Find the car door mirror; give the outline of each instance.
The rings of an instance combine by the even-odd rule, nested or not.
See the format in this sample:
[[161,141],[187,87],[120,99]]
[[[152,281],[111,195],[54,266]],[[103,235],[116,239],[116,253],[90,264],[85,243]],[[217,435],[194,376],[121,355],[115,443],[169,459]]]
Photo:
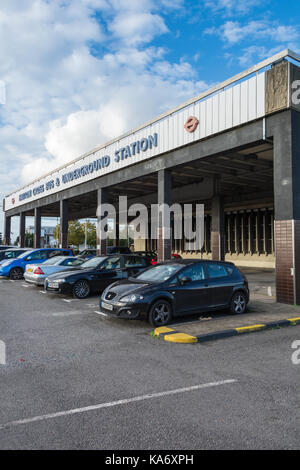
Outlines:
[[192,279],[186,276],[184,277],[183,277],[179,280],[179,284],[182,286],[183,286],[193,281],[192,280]]

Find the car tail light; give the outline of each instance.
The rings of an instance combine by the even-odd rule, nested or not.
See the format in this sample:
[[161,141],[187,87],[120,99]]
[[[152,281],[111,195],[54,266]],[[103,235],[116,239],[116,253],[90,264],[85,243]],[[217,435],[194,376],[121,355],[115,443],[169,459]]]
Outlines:
[[151,261],[152,266],[153,265],[156,265],[157,263],[157,261],[153,258]]
[[38,267],[34,270],[34,274],[44,275],[42,274],[44,274],[43,270],[39,267]]

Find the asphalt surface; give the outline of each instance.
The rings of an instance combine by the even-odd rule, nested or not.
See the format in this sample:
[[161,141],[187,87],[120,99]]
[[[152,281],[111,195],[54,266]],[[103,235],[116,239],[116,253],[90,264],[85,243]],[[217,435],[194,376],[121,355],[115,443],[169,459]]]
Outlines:
[[[151,327],[143,321],[119,321],[97,315],[98,299],[94,297],[83,301],[44,294],[34,286],[25,287],[24,281],[1,280],[0,285],[0,339],[6,343],[7,363],[0,366],[0,449],[179,449],[299,449],[300,434],[299,411],[299,383],[300,365],[296,366],[291,361],[293,341],[300,340],[300,326],[231,338],[201,345],[184,345],[168,343],[150,336]],[[190,390],[190,387],[211,383],[215,385]],[[50,416],[61,411],[60,416]]]

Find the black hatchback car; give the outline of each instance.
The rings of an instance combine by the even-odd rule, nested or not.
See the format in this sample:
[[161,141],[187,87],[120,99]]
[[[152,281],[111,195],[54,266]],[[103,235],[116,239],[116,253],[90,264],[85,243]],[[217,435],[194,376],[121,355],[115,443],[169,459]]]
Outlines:
[[46,278],[44,286],[46,291],[56,293],[72,294],[77,298],[82,299],[88,297],[90,293],[100,293],[109,285],[117,280],[124,279],[135,275],[148,267],[150,263],[145,258],[133,255],[118,255],[114,256],[94,257],[88,260],[78,267],[70,268],[66,271],[51,275]]
[[153,326],[164,326],[174,317],[182,315],[204,312],[228,308],[232,314],[239,314],[244,312],[249,301],[249,293],[248,282],[244,275],[232,263],[222,262],[186,260],[182,259],[158,264],[127,280],[121,280],[111,285],[103,292],[100,302],[100,310],[104,313],[117,317],[135,319],[145,315]]

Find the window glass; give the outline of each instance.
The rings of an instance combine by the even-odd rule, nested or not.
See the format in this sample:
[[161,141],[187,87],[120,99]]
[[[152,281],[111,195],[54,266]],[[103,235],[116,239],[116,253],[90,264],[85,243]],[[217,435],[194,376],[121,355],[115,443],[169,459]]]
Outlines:
[[111,257],[107,259],[103,262],[101,266],[101,270],[106,270],[117,269],[121,267],[121,264],[120,257]]
[[47,259],[47,252],[45,251],[40,250],[35,252],[34,252],[29,255],[28,256],[27,260],[29,261],[34,260]]
[[136,279],[143,281],[156,282],[163,282],[167,280],[172,277],[175,273],[181,269],[182,269],[182,265],[178,264],[169,264],[165,265],[161,264],[163,265],[156,265],[148,269],[142,273],[137,276],[136,275]]
[[144,262],[143,261],[140,257],[134,256],[127,256],[129,257],[125,257],[125,267],[137,267],[144,266]]
[[225,266],[220,264],[216,264],[218,263],[214,264],[207,264],[209,276],[212,279],[217,278],[229,276]]
[[53,257],[48,259],[44,262],[44,265],[55,265],[59,263],[63,258],[58,256],[57,257]]
[[14,258],[16,256],[16,252],[14,251],[8,251],[10,252],[5,252],[4,254],[4,258],[7,259]]
[[200,281],[205,279],[205,272],[203,264],[193,264],[182,271],[178,276],[179,280],[183,278],[183,277],[187,277],[191,279],[193,282],[196,281]]
[[62,263],[59,263],[63,266],[77,266],[82,264],[83,262],[84,261],[76,258],[67,258],[69,259],[65,259]]
[[99,264],[107,258],[101,257],[94,257],[86,261],[81,265],[83,269],[84,268],[88,268],[92,269],[98,267]]
[[[63,252],[59,250],[48,250],[46,253],[48,258],[52,258],[58,256],[62,256],[63,254]],[[66,254],[69,255],[69,253]]]

